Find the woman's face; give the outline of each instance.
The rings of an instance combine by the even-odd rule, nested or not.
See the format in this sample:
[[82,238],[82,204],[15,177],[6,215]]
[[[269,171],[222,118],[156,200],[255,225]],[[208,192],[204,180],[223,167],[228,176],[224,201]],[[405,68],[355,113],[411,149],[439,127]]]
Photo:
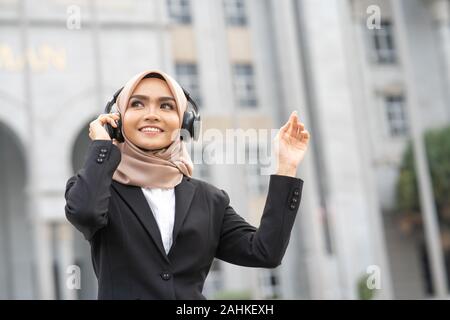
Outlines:
[[172,142],[172,135],[174,131],[180,128],[180,121],[175,100],[166,82],[160,79],[154,78],[147,78],[140,81],[130,98],[128,104],[123,120],[123,129],[126,136],[131,142],[140,148],[146,150],[154,150],[168,147]]

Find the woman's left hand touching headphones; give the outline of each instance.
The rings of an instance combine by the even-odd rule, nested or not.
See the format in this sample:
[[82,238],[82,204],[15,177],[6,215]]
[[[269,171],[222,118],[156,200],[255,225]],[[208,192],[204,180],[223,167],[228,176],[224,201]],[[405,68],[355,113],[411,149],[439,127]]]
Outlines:
[[274,140],[275,144],[275,152],[278,163],[277,174],[295,177],[296,176],[297,168],[300,163],[303,159],[307,151],[310,138],[309,132],[305,128],[303,123],[299,119],[296,111],[293,111],[285,125],[281,127]]

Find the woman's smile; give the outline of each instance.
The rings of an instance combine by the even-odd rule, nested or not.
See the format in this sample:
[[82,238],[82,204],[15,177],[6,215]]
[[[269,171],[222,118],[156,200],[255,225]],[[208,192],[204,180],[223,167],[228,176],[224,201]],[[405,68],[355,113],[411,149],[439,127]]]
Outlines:
[[139,131],[145,135],[151,137],[156,136],[164,132],[165,131],[160,128],[155,126],[146,126],[139,129]]

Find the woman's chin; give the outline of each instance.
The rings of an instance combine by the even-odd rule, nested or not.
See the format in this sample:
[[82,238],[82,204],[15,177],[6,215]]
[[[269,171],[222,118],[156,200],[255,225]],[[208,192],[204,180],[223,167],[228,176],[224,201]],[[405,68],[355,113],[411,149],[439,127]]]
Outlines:
[[158,143],[151,144],[145,143],[147,144],[139,144],[137,145],[141,150],[146,151],[152,151],[162,149],[167,147],[167,145],[166,144]]

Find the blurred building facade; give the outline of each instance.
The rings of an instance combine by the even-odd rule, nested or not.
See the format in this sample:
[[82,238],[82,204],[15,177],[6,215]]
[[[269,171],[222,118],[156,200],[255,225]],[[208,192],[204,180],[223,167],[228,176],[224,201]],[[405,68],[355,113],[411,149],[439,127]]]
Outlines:
[[[358,284],[375,269],[381,277],[381,288],[375,290],[378,298],[423,298],[433,296],[427,289],[426,268],[417,245],[400,231],[393,212],[396,179],[403,152],[410,136],[411,123],[408,118],[409,91],[414,90],[419,101],[421,120],[427,129],[450,123],[450,0],[399,0],[395,6],[392,0],[146,0],[41,0],[0,0],[0,100],[0,190],[0,299],[94,299],[96,294],[96,280],[92,270],[88,244],[64,217],[64,192],[66,180],[82,166],[89,140],[87,126],[100,112],[113,93],[134,74],[148,68],[159,68],[174,76],[199,101],[204,129],[278,129],[294,109],[312,134],[310,150],[298,173],[305,182],[301,207],[282,266],[272,270],[243,268],[215,260],[203,292],[209,298],[359,299]],[[257,225],[264,205],[269,177],[260,173],[260,165],[227,165],[197,164],[194,175],[227,191],[233,207],[250,222]],[[66,284],[73,272],[72,265],[79,266],[81,274],[81,290],[70,290]],[[416,78],[407,82],[404,67],[405,59],[412,62]],[[413,50],[399,50],[398,39],[409,39]],[[249,145],[246,152],[257,150],[265,146]],[[398,28],[399,16],[406,28]]]

